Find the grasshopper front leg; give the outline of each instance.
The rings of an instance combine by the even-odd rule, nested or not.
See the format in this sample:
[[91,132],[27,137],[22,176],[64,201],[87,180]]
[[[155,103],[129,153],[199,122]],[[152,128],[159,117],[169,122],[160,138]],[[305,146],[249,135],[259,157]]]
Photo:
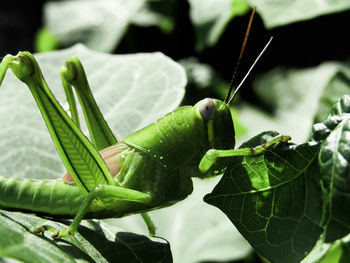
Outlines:
[[269,141],[264,144],[251,148],[241,148],[229,150],[222,150],[212,149],[208,150],[201,160],[199,166],[199,171],[204,174],[211,168],[218,158],[228,157],[241,156],[253,156],[258,155],[263,153],[273,146],[274,145],[280,142],[287,142],[292,139],[291,138],[290,136],[278,135]]
[[67,170],[70,174],[78,187],[86,197],[81,207],[67,231],[57,232],[57,236],[66,236],[75,232],[86,211],[93,200],[99,199],[103,202],[105,198],[114,201],[126,200],[147,205],[151,202],[150,196],[138,191],[122,188],[117,186],[104,161],[96,149],[83,134],[71,118],[66,113],[54,97],[43,78],[40,68],[33,56],[28,52],[21,52],[16,56],[7,55],[3,60],[0,67],[0,84],[3,79],[6,71],[10,67],[16,76],[28,86],[39,108],[48,129],[58,152]]

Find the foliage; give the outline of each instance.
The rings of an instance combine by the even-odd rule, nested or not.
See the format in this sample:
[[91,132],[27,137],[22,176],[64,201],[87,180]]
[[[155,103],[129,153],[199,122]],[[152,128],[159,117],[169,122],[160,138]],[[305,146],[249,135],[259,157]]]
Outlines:
[[[152,212],[151,216],[158,228],[157,233],[161,238],[148,238],[145,226],[138,215],[115,219],[84,221],[77,236],[56,242],[47,237],[34,236],[30,231],[45,220],[62,228],[70,222],[44,218],[17,212],[0,211],[0,261],[11,262],[15,259],[24,261],[43,262],[51,261],[111,262],[120,256],[121,261],[129,260],[175,262],[223,261],[247,259],[254,250],[262,257],[273,262],[349,262],[349,253],[349,188],[348,168],[349,98],[341,96],[350,92],[350,68],[348,62],[326,62],[307,68],[275,64],[273,69],[255,76],[252,85],[256,101],[254,106],[239,97],[240,103],[233,108],[238,145],[253,146],[262,143],[277,133],[292,135],[292,143],[277,146],[258,157],[233,158],[223,177],[203,181],[195,180],[194,192],[188,199],[171,207]],[[104,115],[119,139],[148,124],[179,105],[184,93],[185,78],[183,69],[160,53],[112,56],[87,50],[80,45],[69,49],[36,55],[51,89],[65,107],[58,71],[66,58],[75,55],[82,60],[94,93]],[[123,41],[130,41],[129,29],[133,26],[157,29],[171,39],[180,18],[175,8],[187,1],[120,0],[86,1],[49,1],[44,8],[45,19],[42,31],[37,36],[37,51],[46,51],[80,42],[95,50],[111,52]],[[0,137],[0,174],[6,176],[59,179],[65,172],[28,90],[9,73],[0,90]],[[249,6],[255,6],[266,28],[278,28],[276,40],[286,25],[350,9],[348,1],[275,1],[233,0],[207,1],[187,0],[193,33],[195,56],[208,54],[218,47],[228,28],[236,26],[237,17],[247,13]],[[223,97],[227,83],[218,74],[215,65],[203,64],[201,60],[192,58],[179,61],[185,68],[189,80],[184,101],[191,104],[205,96]],[[202,202],[204,194],[205,201],[220,208],[223,212]],[[241,38],[226,40],[230,42],[241,42]],[[271,49],[284,48],[272,45]],[[268,55],[263,63],[270,61]],[[304,42],[299,39],[292,43]],[[227,54],[225,59],[232,61]]]
[[253,0],[246,0],[253,6],[257,6],[267,28],[271,28],[291,23],[302,20],[310,19],[319,16],[332,13],[343,11],[350,8],[350,4],[347,0],[335,1],[324,1],[320,2],[316,0],[310,0],[306,1],[302,0],[292,1],[281,1],[265,0],[261,1]]
[[[220,208],[230,219],[244,236],[261,255],[274,262],[300,262],[316,245],[321,246],[325,243],[331,244],[338,239],[343,238],[350,231],[350,218],[347,212],[350,204],[348,194],[349,190],[349,161],[348,140],[350,96],[344,96],[332,107],[332,113],[326,121],[314,125],[312,138],[310,142],[297,145],[279,145],[258,157],[232,158],[224,176],[211,194],[204,198],[207,202]],[[253,138],[241,146],[248,147],[253,147],[262,143],[277,134],[270,132],[266,132]]]
[[[165,241],[159,238],[151,238],[123,231],[94,221],[86,222],[80,229],[78,234],[65,240],[61,240],[55,241],[35,235],[30,232],[43,223],[43,219],[33,215],[0,210],[0,231],[1,235],[0,244],[1,249],[0,256],[6,258],[10,258],[25,262],[110,262],[114,261],[127,262],[134,260],[138,260],[142,262],[172,262],[172,258],[170,250],[170,245]],[[47,220],[46,223],[56,227],[67,227],[64,224]]]
[[[55,34],[59,40],[61,45],[68,46],[77,42],[82,42],[92,49],[108,52],[112,51],[120,41],[129,25],[134,24],[142,26],[157,26],[164,32],[168,33],[172,31],[174,22],[172,16],[174,12],[175,0],[168,0],[166,4],[162,3],[161,1],[139,0],[128,1],[124,0],[105,0],[101,1],[72,1],[50,2],[44,8],[45,22],[47,29]],[[191,7],[191,11],[190,16],[195,28],[197,43],[197,49],[201,51],[204,47],[215,45],[227,24],[233,17],[246,13],[249,9],[248,4],[243,0],[222,0],[213,2],[209,0],[202,1],[191,0],[189,3]],[[99,39],[104,38],[103,44]]]
[[[134,24],[141,26],[157,26],[164,32],[169,33],[174,29],[175,0],[169,0],[165,3],[161,1],[147,0],[135,0],[131,1],[121,0],[90,1],[83,0],[79,1],[70,1],[48,2],[44,7],[45,21],[45,27],[57,37],[61,45],[68,46],[80,41],[90,48],[101,51],[110,52],[118,45],[129,25]],[[321,3],[315,0],[306,1],[302,0],[288,2],[284,1],[260,0],[218,0],[214,2],[210,0],[188,0],[190,8],[190,18],[194,28],[196,40],[196,49],[202,52],[205,48],[215,45],[231,20],[248,12],[250,6],[256,7],[267,28],[272,28],[323,15],[342,11],[350,9],[350,4],[348,0],[334,1],[325,1]],[[99,41],[102,37],[103,42]]]

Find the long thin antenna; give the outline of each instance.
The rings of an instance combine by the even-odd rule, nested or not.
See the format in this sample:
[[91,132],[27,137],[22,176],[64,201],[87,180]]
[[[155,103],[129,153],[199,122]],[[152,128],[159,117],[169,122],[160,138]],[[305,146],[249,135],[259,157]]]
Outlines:
[[234,93],[227,104],[228,105],[230,104],[240,88],[252,70],[260,58],[266,50],[270,44],[273,38],[274,37],[271,37],[263,49],[255,60],[254,62],[242,80],[236,89]]
[[252,11],[249,22],[247,28],[245,36],[241,49],[240,54],[231,79],[228,92],[224,101],[226,104],[231,94],[233,87],[233,83],[235,79],[240,63],[241,60],[243,56],[248,38],[253,20],[256,10],[256,6]]

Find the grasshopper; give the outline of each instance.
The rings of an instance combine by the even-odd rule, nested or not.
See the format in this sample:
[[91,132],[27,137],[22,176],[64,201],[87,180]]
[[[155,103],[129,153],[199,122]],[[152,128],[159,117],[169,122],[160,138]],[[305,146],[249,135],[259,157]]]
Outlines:
[[[58,218],[74,218],[68,229],[58,230],[45,225],[37,229],[35,233],[51,231],[54,238],[68,237],[76,232],[82,219],[121,217],[135,213],[141,213],[151,235],[155,235],[155,227],[146,212],[155,209],[171,205],[186,198],[193,190],[192,177],[206,178],[223,174],[227,165],[228,157],[241,156],[248,156],[260,154],[276,143],[289,141],[290,137],[279,135],[263,145],[252,148],[234,149],[235,141],[234,127],[229,105],[236,93],[230,98],[231,88],[224,101],[210,98],[205,98],[193,106],[187,106],[176,109],[148,126],[129,135],[122,141],[118,142],[101,113],[91,92],[84,69],[79,59],[75,58],[67,59],[65,65],[61,70],[62,81],[71,111],[71,118],[62,108],[50,90],[44,79],[39,66],[33,55],[28,52],[19,52],[16,56],[8,55],[3,59],[0,68],[0,85],[7,70],[11,69],[16,76],[28,86],[37,104],[60,157],[67,171],[62,180],[41,180],[0,177],[0,208],[15,209],[23,211],[32,211]],[[72,88],[74,87],[83,111],[91,140],[87,139],[79,128],[79,120]]]

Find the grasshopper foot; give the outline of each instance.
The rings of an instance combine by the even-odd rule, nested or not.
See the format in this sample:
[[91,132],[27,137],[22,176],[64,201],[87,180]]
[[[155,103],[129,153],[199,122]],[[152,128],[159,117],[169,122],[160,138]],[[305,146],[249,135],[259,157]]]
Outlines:
[[56,230],[55,234],[54,232],[52,236],[53,239],[57,239],[71,236],[71,234],[68,229],[63,229],[61,230]]
[[291,140],[293,138],[291,136],[287,135],[282,135],[281,138],[281,142],[287,142]]
[[45,225],[42,226],[34,230],[34,234],[40,235],[38,234],[44,234],[44,232],[51,232],[52,234],[52,238],[55,239],[66,237],[69,237],[71,234],[69,230],[70,229],[66,229],[58,230],[55,228],[51,226]]

